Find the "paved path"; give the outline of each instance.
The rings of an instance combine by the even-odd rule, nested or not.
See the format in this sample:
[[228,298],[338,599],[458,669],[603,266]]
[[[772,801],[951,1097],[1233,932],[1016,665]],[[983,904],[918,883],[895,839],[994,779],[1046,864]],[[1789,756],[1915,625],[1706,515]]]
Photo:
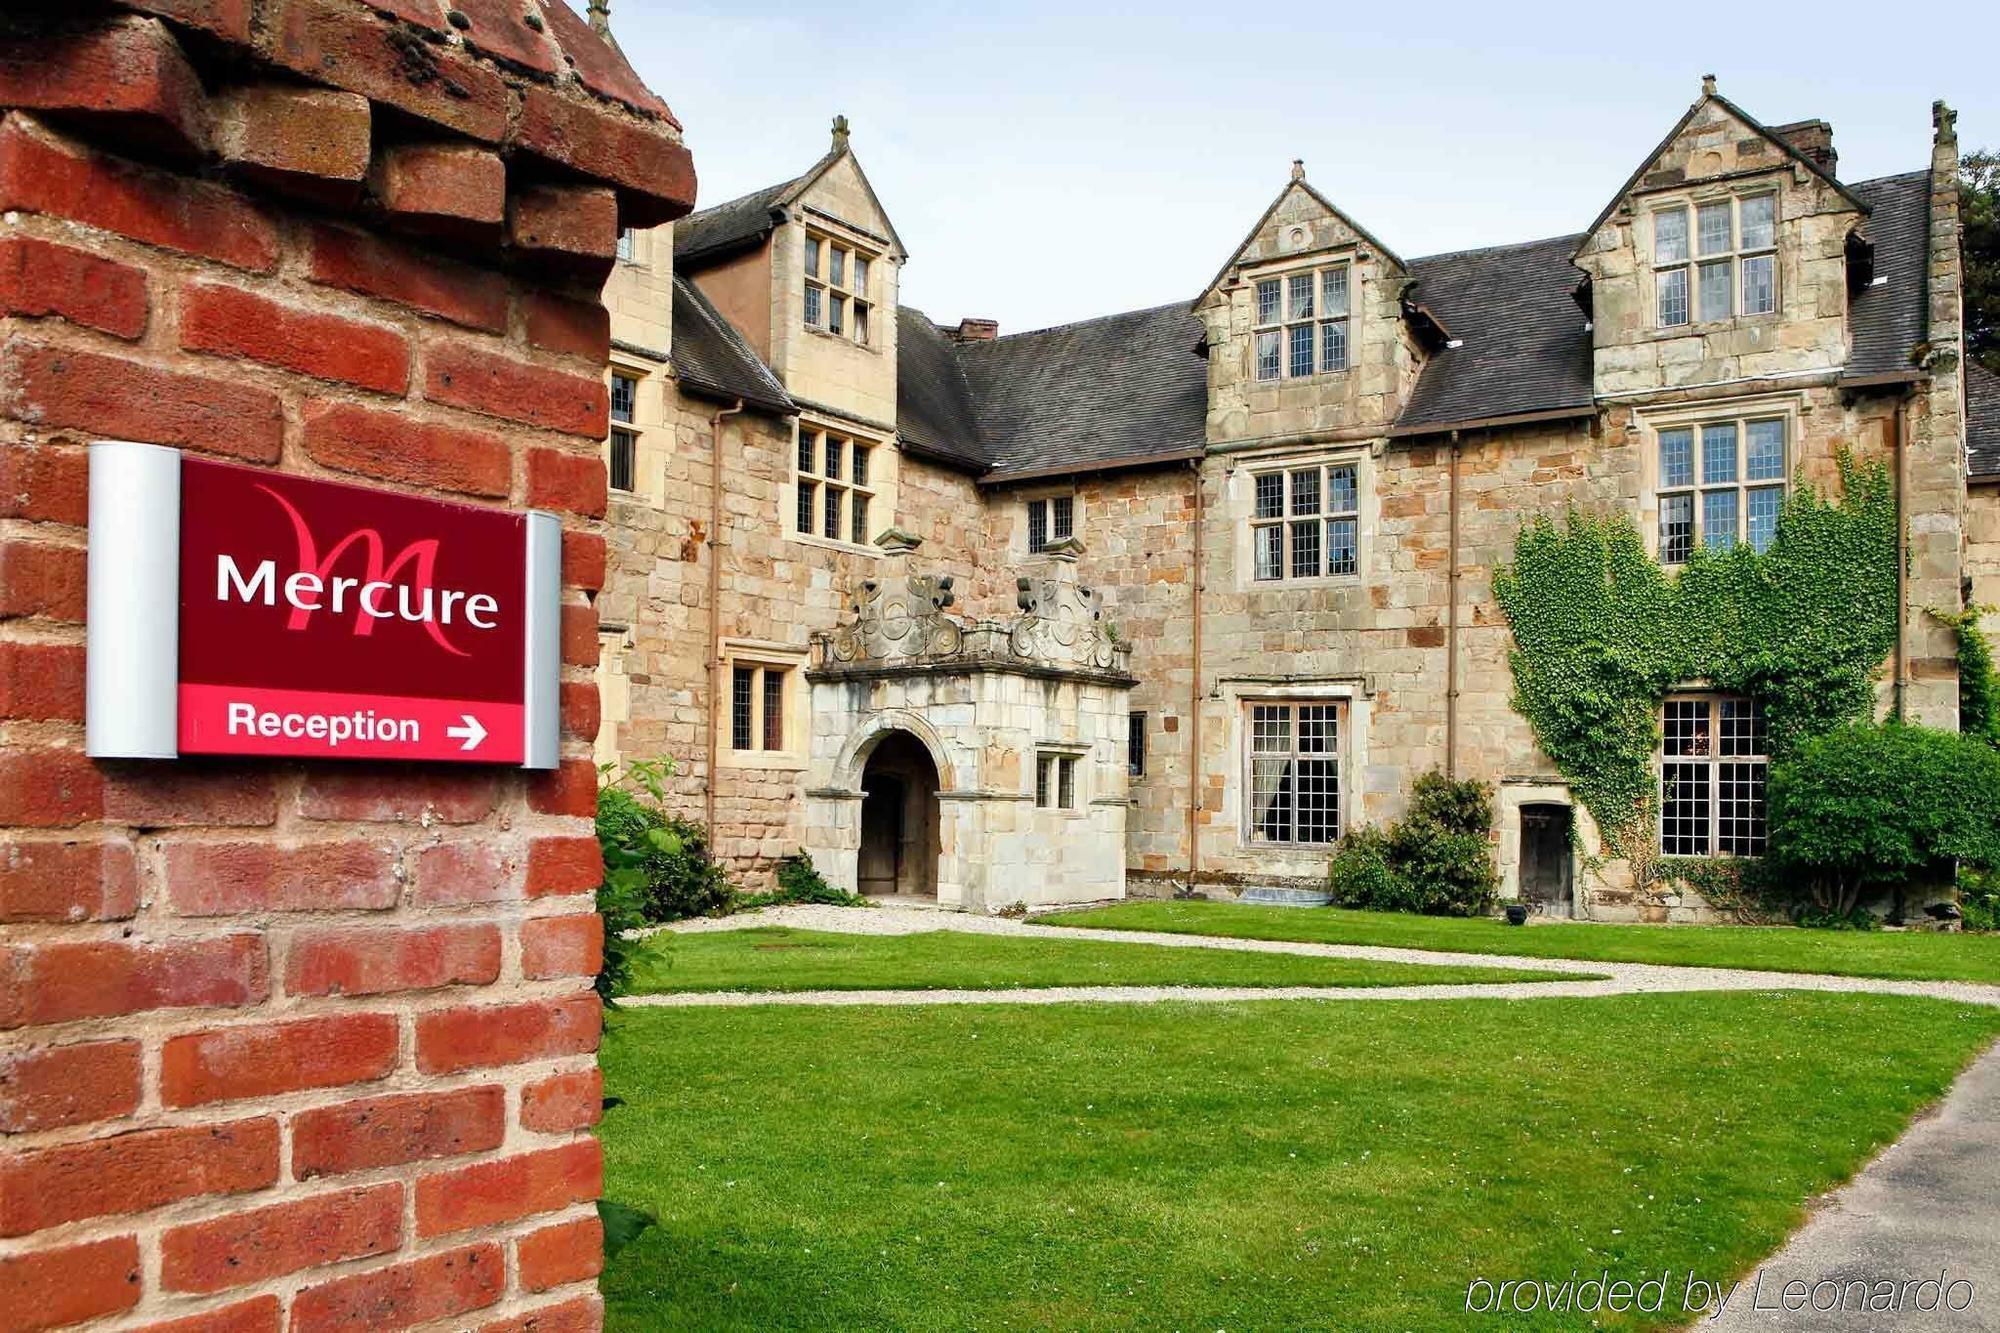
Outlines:
[[1958,982],[1893,980],[1779,972],[1506,956],[1306,942],[1255,940],[1122,930],[1079,930],[982,915],[895,906],[866,909],[794,905],[715,919],[700,919],[658,928],[682,934],[779,926],[855,934],[896,935],[944,929],[986,934],[1143,943],[1182,948],[1206,948],[1439,965],[1457,964],[1547,972],[1600,974],[1603,980],[1331,988],[1268,987],[1085,986],[986,990],[893,990],[774,992],[712,992],[625,997],[622,1005],[679,1007],[773,1005],[1055,1004],[1077,1002],[1228,1002],[1271,999],[1338,1001],[1481,998],[1529,999],[1708,990],[1810,990],[1924,996],[2000,1006],[2000,986]]

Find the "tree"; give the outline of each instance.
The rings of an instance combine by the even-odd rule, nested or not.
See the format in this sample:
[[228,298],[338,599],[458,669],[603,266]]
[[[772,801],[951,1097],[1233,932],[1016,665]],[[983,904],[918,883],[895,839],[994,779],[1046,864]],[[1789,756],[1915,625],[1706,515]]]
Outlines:
[[1966,354],[1996,373],[2000,373],[2000,151],[1982,150],[1963,155],[1960,166],[1960,193]]

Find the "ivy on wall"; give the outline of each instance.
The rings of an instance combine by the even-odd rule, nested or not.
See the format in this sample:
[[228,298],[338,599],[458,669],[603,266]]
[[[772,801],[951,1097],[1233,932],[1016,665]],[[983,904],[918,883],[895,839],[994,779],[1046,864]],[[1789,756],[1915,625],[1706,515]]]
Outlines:
[[1980,619],[1993,608],[1973,606],[1954,613],[1932,609],[1931,614],[1954,630],[1957,642],[1961,732],[1982,738],[1995,747],[2000,749],[2000,675],[1996,671],[1992,647],[1980,626]]
[[1837,499],[1796,486],[1782,508],[1770,549],[1700,550],[1674,575],[1651,557],[1630,515],[1596,516],[1572,509],[1561,524],[1542,516],[1522,528],[1511,565],[1496,571],[1494,591],[1513,633],[1514,706],[1597,823],[1612,853],[1632,863],[1636,884],[1650,884],[1658,868],[1653,836],[1657,801],[1654,767],[1661,701],[1674,688],[1694,683],[1755,698],[1763,705],[1771,754],[1780,758],[1804,738],[1871,714],[1874,679],[1895,643],[1897,514],[1887,466],[1858,464],[1843,450]]

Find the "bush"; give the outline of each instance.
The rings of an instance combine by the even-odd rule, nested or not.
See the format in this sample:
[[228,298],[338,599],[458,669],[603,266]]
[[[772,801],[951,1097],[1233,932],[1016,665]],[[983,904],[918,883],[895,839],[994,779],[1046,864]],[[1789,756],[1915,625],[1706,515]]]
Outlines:
[[[599,789],[596,829],[608,865],[626,866],[637,873],[632,904],[646,923],[659,923],[720,913],[729,909],[733,893],[725,872],[709,858],[701,826],[668,814],[661,806],[662,780],[671,770],[664,765],[633,766],[624,777],[609,781]],[[634,792],[626,783],[633,782],[641,789]]]
[[1803,743],[1792,757],[1774,764],[1768,781],[1768,861],[1798,911],[1809,905],[1818,914],[1851,919],[1864,893],[1929,878],[1949,879],[1955,862],[1986,870],[2000,864],[2000,753],[1972,736],[1891,722],[1883,725],[1849,725]]
[[1453,781],[1436,772],[1417,778],[1408,815],[1386,831],[1362,827],[1353,830],[1342,839],[1329,868],[1329,889],[1335,903],[1346,907],[1470,917],[1490,912],[1494,904],[1498,878],[1490,856],[1488,835],[1492,822],[1490,789],[1475,781]]
[[782,860],[776,873],[777,888],[771,892],[753,895],[739,895],[732,905],[737,910],[793,903],[847,906],[869,906],[863,895],[842,891],[831,885],[817,870],[807,852],[802,849]]
[[1979,870],[1967,867],[1961,870],[1959,877],[1960,905],[1964,930],[1990,932],[2000,931],[2000,872]]

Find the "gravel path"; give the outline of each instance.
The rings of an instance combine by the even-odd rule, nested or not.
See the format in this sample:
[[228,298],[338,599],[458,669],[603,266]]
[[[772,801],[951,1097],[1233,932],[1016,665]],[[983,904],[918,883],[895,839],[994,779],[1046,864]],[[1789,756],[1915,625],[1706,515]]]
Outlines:
[[1485,998],[1528,999],[1707,990],[1806,990],[1923,996],[2000,1006],[2000,986],[1948,981],[1910,981],[1794,973],[1428,951],[1376,946],[1254,940],[1121,930],[1077,930],[983,915],[895,906],[868,909],[791,905],[723,918],[687,921],[655,929],[682,934],[774,926],[852,934],[895,935],[950,930],[987,934],[1144,943],[1170,947],[1209,948],[1436,965],[1458,964],[1550,972],[1603,974],[1603,980],[1342,988],[1270,987],[1087,986],[988,990],[882,990],[773,993],[714,992],[624,997],[621,1005],[680,1007],[762,1005],[1059,1004],[1073,1002],[1229,1002],[1272,999],[1306,999],[1328,1001]]

